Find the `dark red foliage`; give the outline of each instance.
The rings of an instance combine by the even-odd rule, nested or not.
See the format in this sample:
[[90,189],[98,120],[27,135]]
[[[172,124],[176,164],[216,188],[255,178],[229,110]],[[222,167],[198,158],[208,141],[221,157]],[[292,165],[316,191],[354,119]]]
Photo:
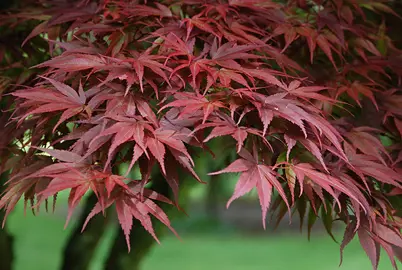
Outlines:
[[[262,209],[263,225],[275,191],[280,195],[271,207],[279,212],[279,219],[288,211],[295,208],[302,220],[309,211],[309,231],[319,213],[331,237],[331,225],[336,220],[345,222],[346,229],[341,251],[357,233],[363,248],[377,269],[381,246],[395,265],[394,257],[401,258],[402,244],[400,210],[394,196],[400,194],[402,189],[401,147],[402,125],[402,97],[400,85],[402,72],[401,52],[388,36],[385,18],[396,15],[386,1],[332,0],[328,1],[190,0],[141,1],[117,0],[81,1],[36,1],[0,18],[1,24],[11,27],[34,22],[38,25],[25,39],[23,46],[33,48],[38,40],[47,42],[49,59],[41,63],[31,63],[33,76],[15,81],[25,87],[2,86],[12,102],[11,132],[18,136],[1,136],[0,145],[12,150],[2,153],[2,163],[8,164],[4,170],[12,168],[12,176],[0,201],[0,207],[10,212],[22,196],[36,206],[63,190],[70,190],[68,220],[85,193],[92,189],[99,201],[88,219],[115,204],[119,221],[128,241],[133,218],[138,219],[147,231],[155,237],[150,216],[154,216],[171,229],[168,218],[154,201],[173,202],[143,186],[149,182],[152,168],[158,166],[177,197],[181,185],[176,170],[183,169],[202,183],[194,169],[193,148],[198,147],[209,153],[208,140],[225,135],[233,147],[223,152],[236,152],[239,158],[225,168],[212,174],[241,172],[240,177],[229,204],[256,187]],[[129,165],[128,172],[138,164],[142,179],[132,179],[114,174],[113,168],[126,161]],[[5,59],[7,47],[0,45],[0,59],[4,68],[12,64]],[[393,141],[390,146],[383,146],[380,137]],[[222,149],[212,149],[218,156]]]

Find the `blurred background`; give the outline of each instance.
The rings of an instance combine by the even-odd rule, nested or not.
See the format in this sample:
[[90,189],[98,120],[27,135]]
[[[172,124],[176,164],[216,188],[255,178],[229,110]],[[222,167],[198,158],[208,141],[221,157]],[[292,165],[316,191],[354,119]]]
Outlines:
[[[161,239],[161,245],[154,245],[142,261],[141,269],[146,270],[163,269],[167,270],[180,269],[198,270],[205,269],[257,270],[261,269],[280,270],[300,269],[319,270],[323,269],[362,270],[371,269],[371,264],[356,238],[346,249],[342,266],[338,267],[340,260],[339,245],[331,239],[319,221],[312,229],[310,242],[308,241],[306,226],[300,234],[299,218],[295,215],[290,226],[287,213],[275,231],[275,221],[268,222],[267,231],[262,230],[261,211],[255,193],[234,202],[229,209],[225,208],[227,199],[231,196],[237,178],[236,175],[226,175],[208,185],[196,184],[188,193],[186,204],[186,211],[189,215],[179,214],[173,221],[174,228],[180,233],[181,241],[170,232],[166,232]],[[29,210],[24,217],[24,209],[22,201],[7,221],[8,228],[14,236],[15,270],[43,270],[60,269],[63,248],[76,225],[78,212],[65,230],[63,229],[67,212],[67,193],[61,193],[58,197],[56,211],[50,214],[43,211],[35,217]],[[90,270],[102,270],[109,250],[118,230],[117,219],[110,219],[106,232],[96,250],[95,258],[91,264]],[[381,257],[379,270],[392,269],[388,258]],[[335,238],[340,244],[343,236],[343,229],[334,225]]]

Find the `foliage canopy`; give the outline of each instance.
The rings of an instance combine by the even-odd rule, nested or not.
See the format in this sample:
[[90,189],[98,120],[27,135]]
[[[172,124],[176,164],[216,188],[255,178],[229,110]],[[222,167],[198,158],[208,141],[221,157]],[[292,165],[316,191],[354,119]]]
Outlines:
[[[113,206],[128,241],[134,217],[158,241],[152,226],[152,215],[173,231],[167,216],[156,201],[176,205],[180,186],[178,170],[187,171],[196,181],[203,182],[194,169],[195,148],[212,159],[231,151],[239,157],[214,174],[241,173],[230,202],[256,188],[261,206],[263,225],[270,206],[280,219],[288,212],[298,212],[302,220],[307,216],[309,231],[319,215],[331,236],[331,226],[336,219],[346,224],[341,250],[357,235],[376,270],[382,246],[396,268],[394,257],[402,258],[401,220],[397,197],[402,193],[401,147],[402,125],[402,98],[400,85],[402,72],[401,52],[388,35],[387,18],[398,15],[391,9],[392,1],[350,0],[293,0],[285,1],[231,0],[227,1],[197,0],[131,1],[127,0],[79,1],[43,1],[25,1],[24,6],[2,15],[0,21],[5,33],[0,48],[2,73],[0,87],[4,112],[0,119],[3,128],[0,132],[2,172],[12,170],[6,191],[1,197],[0,206],[9,214],[21,197],[35,209],[62,190],[70,190],[68,222],[73,211],[87,192],[95,192],[98,201],[87,220]],[[152,170],[158,167],[173,192],[174,198],[168,198],[147,188]],[[22,47],[16,47],[13,30],[35,23],[32,33],[24,33]],[[225,136],[229,149],[209,149],[208,141]],[[130,164],[126,175],[117,175],[115,168],[124,163]],[[129,171],[139,168],[142,179],[130,179]],[[274,192],[279,195],[271,205]]]

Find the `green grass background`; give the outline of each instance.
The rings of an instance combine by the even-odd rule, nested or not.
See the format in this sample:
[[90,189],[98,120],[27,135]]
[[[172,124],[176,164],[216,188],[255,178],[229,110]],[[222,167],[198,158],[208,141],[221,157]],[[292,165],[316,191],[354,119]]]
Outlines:
[[[305,234],[284,234],[276,235],[272,233],[264,237],[250,236],[246,237],[231,233],[222,233],[222,230],[211,231],[207,233],[182,235],[182,241],[170,236],[163,238],[160,246],[156,245],[143,264],[143,270],[155,270],[159,269],[170,270],[202,270],[206,269],[217,270],[241,270],[245,269],[250,270],[268,269],[273,270],[330,270],[334,269],[349,270],[367,270],[371,269],[370,263],[356,239],[345,249],[343,265],[339,269],[339,246],[327,236],[317,233],[313,233],[311,241],[308,241]],[[64,218],[61,213],[49,214],[43,212],[35,218],[30,212],[24,217],[23,206],[19,204],[8,220],[7,226],[15,236],[15,250],[16,254],[15,270],[57,270],[61,262],[62,249],[67,239],[70,230],[75,226],[72,222],[64,231]],[[101,270],[108,247],[112,240],[114,231],[111,227],[99,246],[95,261],[91,266],[91,270]],[[378,269],[383,270],[393,269],[384,252]],[[337,235],[337,239],[341,239],[341,235]]]

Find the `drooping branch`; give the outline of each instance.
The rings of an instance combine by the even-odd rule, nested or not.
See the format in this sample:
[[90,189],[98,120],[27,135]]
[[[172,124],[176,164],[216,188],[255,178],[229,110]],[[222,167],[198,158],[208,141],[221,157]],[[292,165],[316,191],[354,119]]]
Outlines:
[[[118,234],[115,240],[104,269],[109,270],[138,270],[145,257],[156,243],[156,242],[152,237],[140,224],[136,219],[131,233],[130,240],[131,252],[127,253],[127,246],[124,234],[120,229]],[[173,200],[173,194],[168,184],[161,173],[158,168],[152,175],[153,182],[152,183],[151,189]],[[187,175],[179,173],[180,185],[180,192],[179,201],[187,201],[188,190],[197,183],[196,181]],[[159,204],[171,220],[181,214],[175,207],[165,204]],[[155,223],[154,229],[159,238],[159,236],[163,236],[164,231],[166,230],[165,226],[160,223]]]
[[[144,259],[156,242],[148,232],[141,225],[138,220],[134,220],[134,224],[130,239],[130,244],[131,252],[127,254],[127,246],[125,237],[123,233],[120,229],[112,248],[104,270],[139,270]],[[195,155],[201,154],[196,162],[200,175],[207,175],[208,172],[215,170],[232,159],[232,151],[228,151],[221,153],[215,157],[213,163],[199,152]],[[194,178],[180,170],[178,172],[178,178],[180,181],[180,192],[178,200],[178,204],[183,208],[189,200],[188,196],[189,192],[195,185],[200,184]],[[152,172],[152,184],[150,188],[158,193],[167,197],[172,200],[175,198],[171,188],[158,168]],[[179,218],[184,214],[173,206],[161,203],[160,206],[170,219]],[[211,149],[217,149],[217,147],[227,146],[228,141],[223,138],[220,138],[210,144]],[[154,227],[157,236],[163,236],[166,230],[165,226],[158,222]],[[208,184],[215,185],[210,181],[218,181],[217,177],[211,178]],[[220,187],[219,183],[213,187]]]

